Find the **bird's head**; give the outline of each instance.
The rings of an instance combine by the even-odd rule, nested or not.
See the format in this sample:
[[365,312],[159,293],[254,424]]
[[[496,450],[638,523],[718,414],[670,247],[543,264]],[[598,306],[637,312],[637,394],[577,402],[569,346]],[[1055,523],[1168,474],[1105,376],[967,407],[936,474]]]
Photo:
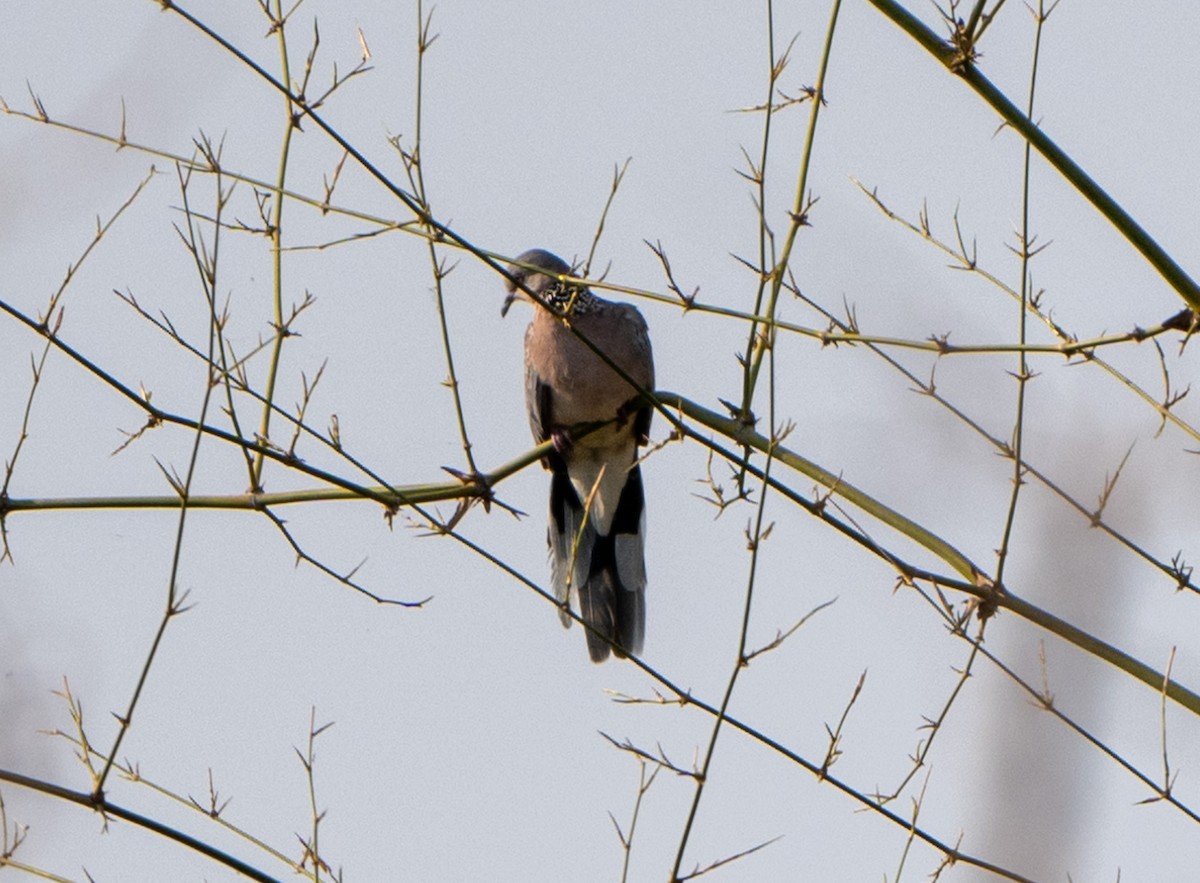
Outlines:
[[571,267],[559,257],[543,249],[533,249],[520,254],[508,268],[508,273],[512,278],[506,281],[507,296],[502,307],[502,316],[506,315],[513,302],[519,299],[529,300],[528,291],[542,297],[558,281],[558,277],[571,274]]

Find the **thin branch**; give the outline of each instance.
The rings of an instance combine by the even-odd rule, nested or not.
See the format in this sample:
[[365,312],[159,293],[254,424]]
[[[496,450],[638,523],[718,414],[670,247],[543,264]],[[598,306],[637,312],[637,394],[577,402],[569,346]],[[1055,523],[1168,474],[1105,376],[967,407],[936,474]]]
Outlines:
[[25,788],[117,818],[164,837],[188,848],[223,866],[259,883],[281,883],[278,879],[263,872],[197,838],[191,836],[177,829],[108,801],[101,795],[74,791],[45,780],[38,779],[5,769],[0,769],[0,779]]
[[[124,714],[118,717],[119,727],[106,763],[94,785],[94,796],[98,801],[103,799],[104,784],[112,768],[112,759],[118,755],[120,747],[132,723],[134,714],[168,624],[174,617],[185,611],[186,592],[181,593],[178,584],[184,537],[188,512],[188,497],[195,474],[204,433],[196,428],[185,477],[179,487],[181,500],[167,586],[164,610],[135,687]],[[200,286],[209,308],[209,333],[207,362],[213,365],[218,329],[215,295],[220,237],[220,227],[214,228],[211,252],[205,250],[200,232],[189,222],[187,228],[189,248],[195,262]],[[212,395],[213,386],[211,375],[206,377],[198,421],[199,426],[204,424]],[[215,183],[216,215],[220,216],[229,198],[218,174]],[[178,169],[179,183],[185,206],[188,202],[189,171]],[[209,151],[216,158],[220,152]]]
[[810,619],[816,614],[829,607],[836,602],[837,598],[835,597],[818,605],[809,611],[795,623],[785,631],[777,631],[774,639],[762,646],[745,654],[742,662],[747,665],[755,658],[760,655],[777,649],[788,639],[793,635]]
[[[291,94],[287,92],[284,96],[284,124],[281,139],[271,215],[267,233],[271,246],[273,325],[274,333],[268,365],[264,396],[267,404],[262,407],[258,437],[266,445],[270,438],[270,423],[277,379],[283,343],[288,334],[284,326],[283,303],[282,232],[284,200],[279,194],[285,189],[293,133],[298,130],[299,113],[295,110]],[[275,15],[271,16],[264,1],[263,10],[271,20],[280,53],[281,82],[291,83],[289,54],[286,33],[287,16],[283,15],[282,0],[275,0]],[[251,490],[258,493],[263,487],[264,456],[260,452],[255,457],[251,478]],[[320,41],[314,25],[314,39],[308,62],[309,70]]]
[[746,857],[782,839],[782,834],[749,848],[717,860],[703,867],[696,866],[691,873],[685,874],[676,878],[680,882],[695,879],[721,867]]
[[1049,163],[1105,217],[1134,248],[1141,253],[1172,288],[1194,309],[1200,310],[1200,285],[1101,187],[1027,116],[1014,105],[972,64],[963,65],[954,47],[942,40],[896,0],[868,0],[876,9],[907,33],[942,64],[962,79]]
[[587,258],[582,267],[581,275],[588,276],[602,235],[608,215],[632,158],[627,158],[621,166],[614,166],[613,177],[608,196],[602,211],[592,240]]
[[[415,83],[415,140],[411,151],[401,148],[398,138],[391,139],[393,146],[401,156],[414,200],[420,209],[419,219],[427,234],[426,242],[432,277],[443,352],[447,370],[447,377],[444,384],[451,392],[460,440],[466,464],[466,474],[473,480],[479,479],[479,471],[475,461],[458,379],[446,310],[443,281],[453,270],[456,264],[448,264],[438,251],[437,244],[442,237],[442,232],[432,221],[432,213],[423,172],[422,135],[423,131],[424,77],[426,53],[438,37],[432,31],[433,10],[425,15],[421,0],[416,1],[417,26],[417,67]],[[490,501],[485,495],[483,502],[486,509]],[[459,517],[467,510],[463,508]]]
[[624,857],[623,861],[621,883],[628,883],[633,843],[643,799],[655,780],[661,768],[656,763],[647,776],[647,762],[642,758],[638,756],[639,776],[639,782],[637,794],[629,823],[628,833],[623,832],[619,824],[610,811],[609,816],[620,840]]

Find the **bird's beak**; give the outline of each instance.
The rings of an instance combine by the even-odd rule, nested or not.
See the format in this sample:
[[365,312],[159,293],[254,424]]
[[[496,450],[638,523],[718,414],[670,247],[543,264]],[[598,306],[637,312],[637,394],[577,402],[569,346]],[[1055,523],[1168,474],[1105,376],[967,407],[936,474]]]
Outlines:
[[511,306],[518,297],[518,289],[514,289],[508,293],[502,306],[501,313],[502,318],[505,317]]

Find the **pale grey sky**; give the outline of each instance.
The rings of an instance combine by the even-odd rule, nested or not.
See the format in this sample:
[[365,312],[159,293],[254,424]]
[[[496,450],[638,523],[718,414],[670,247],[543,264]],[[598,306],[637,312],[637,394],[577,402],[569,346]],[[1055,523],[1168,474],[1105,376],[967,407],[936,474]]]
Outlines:
[[[453,539],[425,537],[402,512],[390,530],[376,505],[341,501],[278,509],[307,551],[387,597],[434,599],[419,612],[378,606],[302,563],[262,514],[193,510],[183,540],[179,583],[196,607],[170,623],[120,755],[168,790],[206,800],[209,770],[228,805],[224,816],[294,858],[312,825],[300,762],[310,715],[336,724],[316,742],[322,853],[353,880],[620,880],[623,854],[607,813],[628,828],[639,768],[600,731],[690,767],[704,756],[713,720],[695,709],[615,704],[612,692],[651,697],[656,684],[630,664],[589,665],[580,628],[561,630],[554,606]],[[763,102],[769,53],[762,4],[467,3],[438,3],[424,75],[423,162],[434,214],[477,245],[504,255],[544,246],[570,259],[586,257],[616,165],[631,160],[593,265],[620,285],[665,292],[661,268],[642,240],[662,241],[680,284],[708,304],[751,310],[756,279],[732,256],[757,254],[756,216],[741,150],[760,156]],[[848,0],[841,10],[808,182],[817,202],[790,264],[806,295],[841,316],[849,303],[867,335],[985,345],[1015,342],[1019,311],[1007,296],[878,212],[852,178],[913,221],[925,205],[934,233],[952,243],[954,213],[984,268],[1015,288],[1023,143],[981,101],[868,3]],[[824,601],[838,600],[740,675],[730,712],[816,764],[861,674],[868,672],[832,772],[865,794],[896,788],[970,652],[887,565],[776,495],[768,497],[748,642],[759,647]],[[206,369],[117,299],[119,289],[202,345],[208,317],[193,265],[172,225],[182,223],[180,189],[169,161],[0,115],[0,301],[37,316],[90,239],[155,165],[159,172],[86,262],[64,295],[63,340],[169,412],[198,415]],[[906,817],[923,788],[920,827],[976,857],[1038,880],[1183,880],[1200,864],[1195,823],[1167,804],[1136,805],[1153,792],[1026,698],[992,663],[979,659],[916,779],[889,808]],[[87,778],[66,744],[37,733],[71,724],[57,690],[67,677],[98,749],[110,747],[162,615],[178,516],[172,510],[18,512],[7,519],[14,562],[0,564],[0,767],[86,791]],[[53,119],[115,135],[124,109],[129,140],[185,156],[200,133],[224,143],[224,166],[255,180],[276,177],[284,101],[213,41],[150,1],[0,5],[0,97],[27,112],[30,86]],[[285,302],[317,298],[283,348],[278,403],[288,409],[326,362],[308,418],[319,429],[336,413],[347,450],[398,485],[438,481],[462,464],[424,242],[395,233],[284,258]],[[1197,10],[1185,3],[1162,15],[1118,3],[1063,0],[1044,31],[1035,117],[1187,269],[1197,269]],[[788,446],[940,535],[993,574],[1011,487],[1012,463],[872,352],[782,333],[775,348],[776,422],[795,421]],[[1195,437],[1170,424],[1103,369],[1038,354],[1025,405],[1027,460],[1089,508],[1132,447],[1104,519],[1160,562],[1196,560]],[[685,872],[778,837],[761,851],[710,873],[717,881],[897,879],[907,833],[745,736],[723,731],[682,866]],[[756,510],[744,502],[717,518],[705,495],[706,450],[694,442],[666,445],[645,464],[649,518],[646,662],[701,699],[718,705],[734,663],[750,564],[744,532]],[[1143,660],[1200,687],[1200,602],[1032,480],[1022,493],[1004,582],[1016,593]],[[185,470],[193,436],[163,427],[111,455],[145,415],[61,354],[51,351],[9,492],[15,498],[169,494],[158,464]],[[1149,265],[1045,163],[1035,158],[1031,180],[1034,284],[1057,323],[1084,339],[1159,323],[1183,305]],[[411,4],[307,0],[289,23],[294,78],[320,20],[316,85],[356,64],[364,35],[374,68],[331,97],[323,116],[397,183],[405,172],[386,139],[414,137],[416,12]],[[474,456],[489,470],[529,449],[521,362],[522,310],[500,319],[501,279],[472,257],[448,252],[447,314]],[[1040,689],[1044,669],[1059,709],[1140,770],[1162,779],[1158,693],[1005,611],[988,626],[986,648]],[[31,825],[18,859],[71,880],[234,879],[234,875],[161,838],[34,793],[0,782],[9,821]],[[746,327],[736,320],[644,300],[661,385],[712,409],[739,398]],[[1009,439],[1015,417],[1015,353],[953,356],[885,349],[998,438]],[[498,487],[499,498],[529,515],[471,510],[461,533],[544,586],[546,474],[531,467]],[[225,231],[216,290],[231,303],[230,337],[241,354],[270,332],[271,259],[265,239]],[[628,879],[667,880],[692,798],[693,782],[664,770],[641,802]],[[981,70],[1020,107],[1026,105],[1034,22],[1021,4],[1006,3],[984,40]],[[0,329],[0,453],[11,460],[41,339],[4,314]],[[775,53],[797,37],[780,88],[793,93],[815,80],[830,5],[775,3]],[[109,799],[184,830],[284,880],[287,867],[137,785],[112,778]],[[768,221],[783,235],[808,121],[807,104],[776,117],[768,171]],[[188,8],[274,73],[280,55],[255,2],[227,0]],[[293,139],[288,189],[319,198],[340,152],[312,123]],[[1176,797],[1196,812],[1199,721],[1173,704],[1166,715]],[[313,246],[371,228],[288,202],[284,244]],[[209,439],[201,446],[196,492],[239,494],[247,474],[234,450]],[[348,162],[334,202],[380,217],[410,220],[402,204]],[[1159,397],[1163,378],[1153,343],[1106,348],[1112,365]],[[871,536],[938,573],[948,567],[855,510]],[[1175,390],[1195,377],[1195,352],[1161,339]],[[936,850],[914,844],[901,879],[925,879],[940,863]],[[305,461],[360,479],[348,464],[308,442]],[[823,329],[817,312],[789,297],[779,317]],[[227,215],[255,222],[253,189],[240,184]],[[275,465],[265,473],[268,492],[313,484]],[[211,212],[212,182],[196,178],[189,200]],[[959,864],[942,880],[998,879]],[[766,380],[754,403],[763,430],[770,424]],[[1194,401],[1173,409],[1190,427],[1200,424]],[[784,472],[795,490],[810,495],[812,480]],[[267,361],[258,356],[249,373],[261,390]],[[932,4],[905,3],[933,24]],[[1055,342],[1031,320],[1031,342]]]

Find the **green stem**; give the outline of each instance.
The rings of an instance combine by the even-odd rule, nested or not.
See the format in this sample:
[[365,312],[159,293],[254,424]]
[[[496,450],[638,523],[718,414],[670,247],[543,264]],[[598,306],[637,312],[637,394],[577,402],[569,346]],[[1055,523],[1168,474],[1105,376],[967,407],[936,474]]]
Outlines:
[[1001,92],[972,63],[964,63],[957,51],[926,26],[895,0],[868,0],[871,4],[914,39],[943,65],[962,79],[1086,198],[1151,264],[1177,293],[1194,309],[1200,310],[1200,287],[1130,215],[1052,140]]
[[954,546],[881,503],[822,467],[777,444],[772,446],[767,438],[731,418],[724,417],[671,392],[658,392],[655,397],[662,405],[664,414],[671,420],[674,411],[732,439],[740,445],[751,447],[802,473],[924,547],[965,578],[961,583],[914,571],[906,565],[901,565],[879,545],[875,544],[880,556],[900,567],[905,577],[918,577],[995,604],[1058,636],[1064,640],[1126,672],[1158,692],[1164,689],[1170,698],[1196,715],[1200,715],[1200,696],[1135,658],[1004,589],[998,590],[991,579]]
[[832,7],[810,108],[810,115],[803,148],[792,210],[784,245],[772,270],[769,299],[765,315],[766,331],[758,331],[756,323],[751,326],[751,349],[746,352],[750,366],[746,379],[742,408],[744,415],[750,415],[753,395],[765,350],[774,337],[776,309],[796,237],[801,227],[807,224],[806,205],[807,180],[817,124],[824,95],[824,88],[833,39],[840,9],[840,0],[835,0]]
[[656,396],[664,406],[667,415],[676,410],[742,445],[756,449],[806,476],[929,550],[974,586],[985,585],[988,581],[982,570],[974,565],[965,555],[941,538],[870,496],[833,473],[766,437],[736,419],[725,417],[672,392],[657,392]]
[[[1024,350],[1018,353],[1018,369],[1015,376],[1018,384],[1016,411],[1012,440],[1013,486],[997,556],[996,582],[1002,584],[1023,480],[1023,452],[1025,403],[1027,384],[1031,377]],[[1032,257],[1029,216],[1030,212],[1031,144],[1026,140],[1023,152],[1022,201],[1020,243],[1020,297],[1018,319],[1019,344],[1026,345],[1029,304],[1029,264]],[[1029,86],[1028,115],[1032,117],[1035,101],[1037,75],[1043,25],[1045,21],[1044,3],[1039,0]]]
[[[773,115],[775,92],[779,64],[775,54],[773,3],[767,0],[767,37],[769,56],[770,74],[764,104],[764,121],[759,166],[756,172],[757,205],[759,217],[758,232],[758,278],[754,304],[749,325],[743,373],[743,411],[747,413],[753,397],[752,364],[751,356],[755,350],[759,319],[768,279],[765,269],[768,263],[768,243],[772,238],[766,215],[766,202],[767,196],[766,179]],[[774,248],[769,258],[774,262]]]
[[[282,142],[276,181],[273,190],[274,201],[270,232],[273,286],[274,337],[264,395],[266,402],[262,411],[259,438],[265,443],[269,438],[270,422],[278,371],[285,331],[283,312],[283,296],[281,230],[284,200],[283,196],[286,179],[292,134],[295,129],[295,112],[291,94],[285,94],[285,129]],[[281,0],[275,0],[275,18],[280,23],[277,29],[281,63],[281,78],[283,83],[291,83],[290,68]],[[255,459],[252,476],[252,490],[259,491],[262,486],[263,455],[259,453]]]
[[277,879],[204,842],[153,819],[111,803],[94,795],[81,793],[46,781],[37,779],[6,769],[0,769],[0,781],[4,781],[123,820],[181,844],[250,879],[264,883],[277,883]]
[[[257,511],[281,505],[328,501],[370,500],[391,508],[460,499],[479,495],[482,488],[493,486],[544,457],[553,449],[553,442],[546,442],[481,476],[478,484],[457,480],[444,482],[404,485],[358,486],[346,483],[336,487],[325,487],[267,493],[188,495],[188,509],[209,509]],[[0,502],[0,513],[6,515],[17,512],[116,509],[178,509],[181,503],[178,495],[150,496],[62,497],[50,498],[9,498]],[[576,439],[583,436],[583,432],[575,434]]]

